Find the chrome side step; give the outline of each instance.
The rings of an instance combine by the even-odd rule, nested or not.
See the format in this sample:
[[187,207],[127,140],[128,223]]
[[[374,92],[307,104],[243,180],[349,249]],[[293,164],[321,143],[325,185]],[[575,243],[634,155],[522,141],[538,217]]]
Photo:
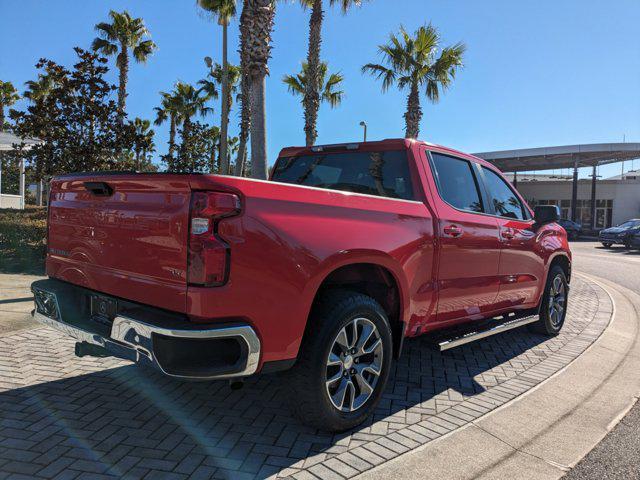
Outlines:
[[[539,318],[536,314],[524,317],[516,318],[512,320],[507,320],[501,323],[493,326],[484,330],[468,332],[457,337],[455,337],[441,341],[438,344],[440,351],[444,351],[459,346],[484,338],[497,334],[529,324],[536,322]],[[493,320],[501,320],[505,317],[497,317]]]

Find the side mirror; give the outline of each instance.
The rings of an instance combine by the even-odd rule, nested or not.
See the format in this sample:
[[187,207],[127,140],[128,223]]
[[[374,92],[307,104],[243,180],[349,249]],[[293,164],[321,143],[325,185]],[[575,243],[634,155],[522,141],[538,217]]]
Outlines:
[[558,206],[554,205],[540,205],[535,207],[534,214],[534,220],[536,224],[540,226],[551,223],[556,222],[560,219],[560,210]]

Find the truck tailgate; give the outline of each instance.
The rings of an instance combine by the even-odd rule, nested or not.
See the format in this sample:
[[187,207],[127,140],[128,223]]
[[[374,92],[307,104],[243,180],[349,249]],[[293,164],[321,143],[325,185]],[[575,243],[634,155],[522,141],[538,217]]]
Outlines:
[[81,175],[55,178],[51,185],[48,239],[47,272],[49,276],[115,296],[178,312],[186,311],[189,204],[190,200],[190,176],[162,174],[106,174],[86,176]]

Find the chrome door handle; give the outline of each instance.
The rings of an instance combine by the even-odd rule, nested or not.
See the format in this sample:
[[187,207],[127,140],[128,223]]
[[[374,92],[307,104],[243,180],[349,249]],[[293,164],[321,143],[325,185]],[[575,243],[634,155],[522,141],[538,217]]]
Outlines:
[[513,239],[515,236],[514,232],[510,230],[503,230],[501,233],[502,238],[509,240]]
[[455,225],[451,225],[444,227],[443,232],[447,235],[453,237],[457,237],[461,236],[463,232],[461,228]]

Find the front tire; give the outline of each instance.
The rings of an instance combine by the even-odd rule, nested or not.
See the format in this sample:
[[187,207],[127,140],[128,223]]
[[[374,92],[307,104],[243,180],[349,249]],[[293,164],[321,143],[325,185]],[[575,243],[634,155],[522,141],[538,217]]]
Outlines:
[[353,428],[365,421],[377,405],[387,384],[393,356],[392,336],[388,318],[383,308],[372,298],[356,292],[337,290],[324,294],[313,310],[300,351],[299,357],[289,376],[293,392],[289,395],[291,408],[295,416],[305,424],[324,430],[338,432]]
[[612,244],[613,243],[606,242],[602,242],[602,245],[606,248],[611,248]]
[[567,279],[564,271],[560,266],[556,265],[550,269],[544,291],[539,313],[539,320],[531,325],[533,331],[550,336],[554,336],[559,333],[564,323],[567,311],[567,305],[569,289]]

